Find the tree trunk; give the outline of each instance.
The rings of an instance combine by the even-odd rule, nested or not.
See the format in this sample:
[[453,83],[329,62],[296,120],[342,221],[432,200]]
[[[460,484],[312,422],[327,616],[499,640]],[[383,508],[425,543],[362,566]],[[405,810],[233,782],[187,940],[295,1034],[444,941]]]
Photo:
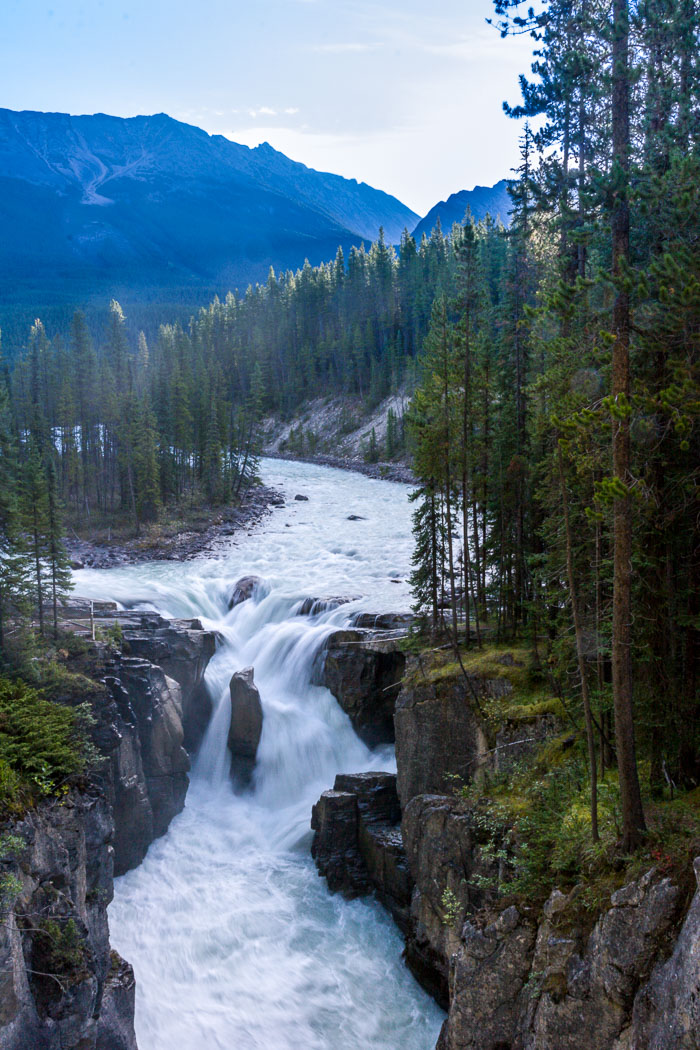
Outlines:
[[583,644],[583,629],[575,578],[572,537],[562,451],[560,446],[558,452],[559,474],[565,530],[567,571],[575,638],[587,741],[589,771],[591,786],[591,798],[590,805],[592,838],[594,842],[599,841],[597,795],[597,773],[594,731],[590,702]]
[[612,420],[613,438],[613,474],[626,488],[625,494],[616,496],[614,503],[612,670],[617,759],[621,796],[623,828],[622,848],[631,853],[639,846],[646,828],[639,784],[636,757],[631,665],[631,635],[632,517],[630,495],[630,427],[628,410],[630,390],[630,315],[629,294],[625,286],[625,272],[628,260],[630,224],[628,198],[630,132],[629,107],[630,82],[629,65],[629,19],[628,0],[613,0],[612,95],[613,168],[614,198],[611,220],[613,276],[617,283],[613,314],[612,391],[617,410]]

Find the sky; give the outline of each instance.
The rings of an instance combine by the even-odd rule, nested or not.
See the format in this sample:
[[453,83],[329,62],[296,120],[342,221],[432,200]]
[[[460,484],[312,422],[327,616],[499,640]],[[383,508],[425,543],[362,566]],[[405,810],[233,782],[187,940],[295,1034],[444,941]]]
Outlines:
[[519,125],[502,114],[502,100],[518,101],[518,74],[529,70],[532,42],[526,37],[504,39],[485,21],[493,11],[489,0],[177,0],[0,0],[0,107],[76,113],[103,112],[123,116],[161,112],[253,147],[264,141],[308,166],[364,181],[396,196],[421,215],[455,191],[498,182],[517,164]]

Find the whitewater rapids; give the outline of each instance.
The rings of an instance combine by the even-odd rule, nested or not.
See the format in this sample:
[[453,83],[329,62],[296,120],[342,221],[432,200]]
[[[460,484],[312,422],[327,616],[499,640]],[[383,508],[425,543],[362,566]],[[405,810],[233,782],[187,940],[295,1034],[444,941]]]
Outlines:
[[[433,1050],[444,1015],[416,983],[401,960],[402,941],[391,920],[376,902],[331,896],[309,857],[311,806],[340,772],[395,768],[392,748],[368,749],[355,734],[348,719],[327,690],[310,685],[312,659],[325,638],[358,611],[404,611],[409,608],[410,512],[406,487],[324,467],[268,460],[263,461],[263,481],[283,491],[287,502],[258,527],[224,545],[216,557],[181,563],[165,562],[75,573],[76,593],[158,611],[165,616],[198,617],[224,639],[205,673],[215,711],[194,765],[186,807],[165,836],[154,843],[140,867],[117,880],[109,912],[112,944],[134,967],[137,983],[136,1032],[140,1050]],[[230,715],[228,684],[233,672],[253,665],[265,716],[252,790],[236,796],[231,788],[226,740]],[[264,579],[254,598],[228,612],[227,601],[235,580],[251,573]],[[314,617],[298,615],[305,597],[356,596],[354,602]]]

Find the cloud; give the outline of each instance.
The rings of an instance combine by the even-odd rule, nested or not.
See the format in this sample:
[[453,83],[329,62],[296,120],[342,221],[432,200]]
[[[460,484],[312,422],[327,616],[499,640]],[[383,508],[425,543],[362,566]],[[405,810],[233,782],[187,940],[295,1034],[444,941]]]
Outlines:
[[350,42],[340,43],[333,43],[313,45],[311,50],[317,53],[335,54],[348,53],[362,53],[377,50],[385,46],[379,42],[368,43]]
[[498,33],[490,29],[482,31],[447,42],[438,42],[434,43],[419,41],[415,41],[415,46],[424,53],[434,55],[442,59],[449,58],[462,62],[470,62],[488,60],[501,60],[504,53],[503,45]]

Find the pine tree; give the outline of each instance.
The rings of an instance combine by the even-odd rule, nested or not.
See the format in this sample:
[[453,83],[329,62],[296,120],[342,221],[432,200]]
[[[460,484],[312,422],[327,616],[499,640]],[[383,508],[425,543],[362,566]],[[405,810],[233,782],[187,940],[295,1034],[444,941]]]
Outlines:
[[11,616],[25,613],[30,602],[30,558],[24,542],[21,514],[21,497],[19,467],[16,445],[12,431],[10,402],[5,382],[0,377],[0,653],[5,654],[8,622]]
[[49,455],[46,465],[46,533],[45,542],[48,579],[51,595],[54,638],[58,636],[58,604],[73,587],[69,559],[65,548],[57,474],[53,455]]
[[32,440],[27,451],[23,465],[22,478],[23,482],[22,505],[24,524],[28,539],[28,546],[31,556],[31,572],[32,588],[38,616],[39,634],[44,635],[44,602],[47,582],[45,562],[47,554],[48,508],[48,487],[41,454],[37,444]]

